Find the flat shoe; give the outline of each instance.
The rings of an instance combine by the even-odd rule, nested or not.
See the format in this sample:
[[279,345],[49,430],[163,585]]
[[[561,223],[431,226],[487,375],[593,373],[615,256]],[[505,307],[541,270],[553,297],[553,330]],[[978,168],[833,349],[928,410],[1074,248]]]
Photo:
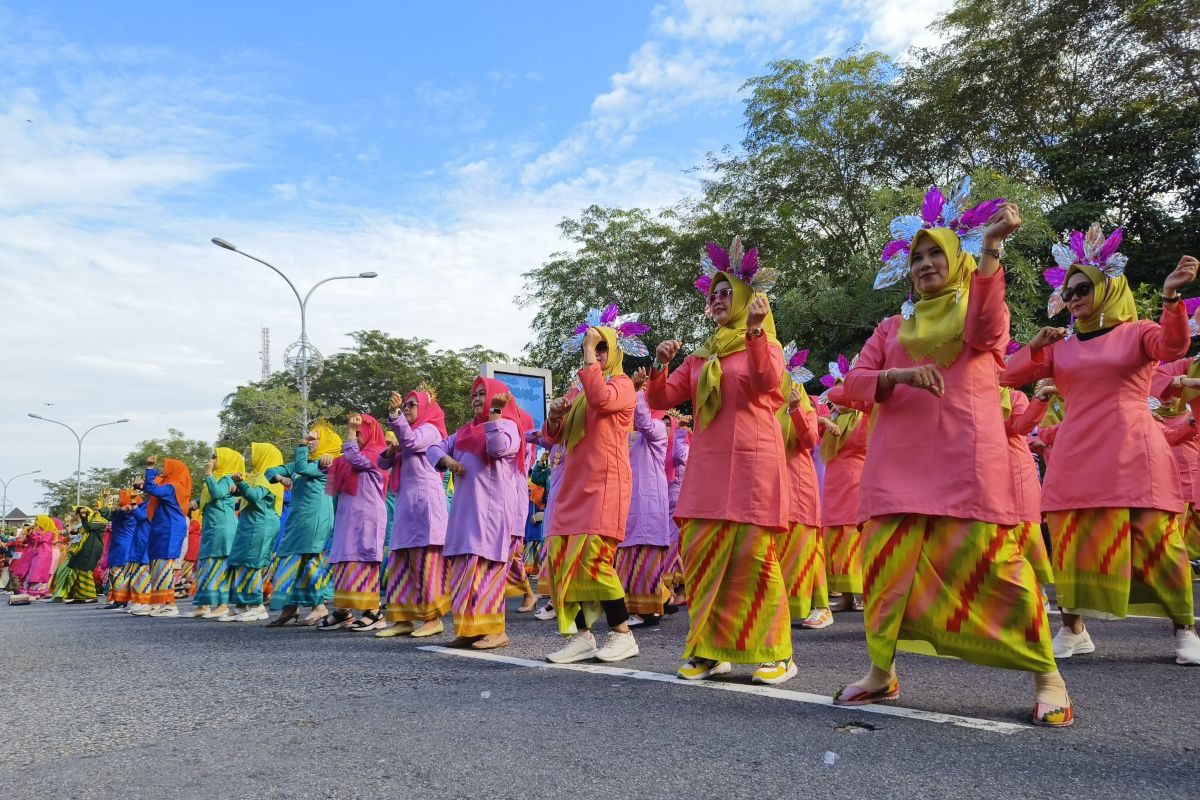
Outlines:
[[1036,726],[1059,728],[1073,725],[1074,719],[1073,707],[1068,698],[1068,704],[1064,707],[1053,704],[1035,703],[1031,722]]
[[509,639],[505,633],[487,635],[475,641],[470,645],[472,649],[481,650],[487,650],[507,647],[509,644]]
[[444,625],[441,620],[436,620],[427,622],[412,632],[411,636],[415,638],[420,638],[432,636],[440,634],[444,632]]
[[889,702],[898,700],[900,695],[897,679],[892,679],[888,686],[883,689],[872,691],[868,691],[854,684],[842,688],[833,696],[833,704],[841,706],[858,706],[881,702]]
[[447,645],[448,647],[455,648],[466,648],[471,646],[479,637],[472,637],[458,636]]

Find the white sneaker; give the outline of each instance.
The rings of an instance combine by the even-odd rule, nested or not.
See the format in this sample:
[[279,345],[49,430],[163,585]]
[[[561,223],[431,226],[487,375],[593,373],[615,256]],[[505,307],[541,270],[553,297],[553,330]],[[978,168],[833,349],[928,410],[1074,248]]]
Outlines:
[[255,622],[269,619],[269,614],[263,605],[260,605],[249,609],[237,616],[235,621],[242,622]]
[[1174,639],[1176,658],[1176,663],[1180,665],[1200,665],[1200,639],[1195,630],[1182,629],[1175,632]]
[[235,621],[244,613],[248,610],[246,607],[243,606],[230,609],[226,613],[218,618],[218,622],[230,622]]
[[165,605],[151,612],[150,617],[159,618],[180,617],[180,613],[176,605]]
[[129,607],[129,614],[136,616],[149,616],[153,610],[151,606],[143,604],[136,604]]
[[824,629],[834,624],[834,619],[830,608],[813,608],[807,618],[801,622],[801,626],[806,629]]
[[597,650],[595,638],[589,630],[572,634],[563,648],[546,656],[546,660],[559,664],[573,663],[593,659],[597,654]]
[[552,604],[548,603],[533,612],[534,619],[545,621],[554,620],[557,616]]
[[186,616],[189,618],[203,618],[210,610],[210,606],[196,606]]
[[640,651],[632,633],[622,633],[615,631],[610,631],[607,636],[605,645],[595,653],[595,659],[606,662],[617,662],[637,656]]
[[1069,627],[1064,624],[1055,635],[1052,641],[1053,656],[1057,659],[1066,659],[1075,655],[1093,653],[1096,648],[1086,628],[1081,634],[1074,634]]

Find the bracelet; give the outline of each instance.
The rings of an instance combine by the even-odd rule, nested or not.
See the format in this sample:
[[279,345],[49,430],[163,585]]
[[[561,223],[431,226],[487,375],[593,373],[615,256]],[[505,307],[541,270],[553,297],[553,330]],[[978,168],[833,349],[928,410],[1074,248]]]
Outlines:
[[662,364],[656,359],[652,361],[651,370],[654,371],[662,371],[666,366]]
[[1164,303],[1176,303],[1181,301],[1181,296],[1177,295],[1172,297],[1168,297],[1164,295],[1162,299]]
[[981,251],[982,254],[990,256],[998,260],[1001,258],[1002,254],[1001,250],[993,248],[982,248]]
[[760,338],[764,336],[764,332],[763,328],[759,327],[760,328],[751,329],[747,330],[746,339],[755,339]]

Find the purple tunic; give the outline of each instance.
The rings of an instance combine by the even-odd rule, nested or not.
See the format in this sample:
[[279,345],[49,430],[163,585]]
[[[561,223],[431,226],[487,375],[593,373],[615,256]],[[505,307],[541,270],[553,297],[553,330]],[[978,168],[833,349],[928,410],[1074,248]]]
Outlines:
[[[430,447],[442,439],[438,429],[427,423],[413,429],[403,415],[387,419],[387,424],[396,436],[400,447],[401,473],[399,490],[395,499],[393,527],[390,540],[390,550],[445,544],[448,514],[442,475],[429,462],[425,456]],[[379,457],[379,466],[386,471],[392,468],[395,459],[387,457],[386,452]]]
[[337,496],[330,559],[331,563],[350,562],[381,562],[387,526],[387,511],[383,493],[386,476],[361,453],[355,441],[351,439],[343,443],[343,456],[358,473],[358,486],[356,495],[341,493]]
[[676,430],[672,456],[675,466],[674,480],[668,484],[670,531],[671,542],[677,541],[679,531],[678,526],[675,520],[675,510],[685,472],[690,449],[688,442],[688,431],[681,427]]
[[632,491],[625,538],[618,547],[649,545],[667,547],[670,541],[669,500],[665,468],[665,458],[669,428],[665,422],[653,419],[643,393],[638,392],[634,416],[634,433],[630,435],[631,440],[629,457],[632,469]]
[[551,516],[554,498],[557,493],[557,489],[561,482],[566,455],[565,447],[560,443],[551,444],[542,439],[540,432],[535,430],[526,434],[526,441],[533,443],[549,451],[550,474],[544,500],[545,507],[544,512],[542,530],[548,530],[547,525]]
[[486,450],[491,459],[490,464],[474,454],[455,448],[457,433],[429,447],[426,456],[429,464],[435,467],[442,457],[449,455],[465,467],[465,475],[455,476],[455,493],[449,515],[443,553],[446,557],[473,554],[492,561],[508,562],[513,533],[523,524],[529,501],[523,481],[519,492],[516,479],[524,477],[518,472],[523,466],[516,463],[521,441],[519,429],[510,419],[485,422]]

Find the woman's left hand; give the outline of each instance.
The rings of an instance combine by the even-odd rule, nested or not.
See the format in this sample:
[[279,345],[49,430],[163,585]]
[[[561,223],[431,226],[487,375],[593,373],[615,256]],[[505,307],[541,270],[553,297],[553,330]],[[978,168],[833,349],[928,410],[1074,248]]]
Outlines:
[[1018,205],[1011,203],[1004,203],[989,219],[989,223],[984,233],[984,240],[985,246],[993,246],[1002,242],[1022,225]]
[[648,380],[648,375],[647,371],[643,366],[634,371],[634,373],[630,376],[636,393],[640,391]]
[[761,293],[757,293],[748,306],[748,313],[746,325],[748,330],[759,329],[762,325],[770,311],[770,305],[765,295]]
[[1174,270],[1164,281],[1163,290],[1164,297],[1173,297],[1177,295],[1179,289],[1195,280],[1200,263],[1195,257],[1184,255]]
[[794,411],[799,408],[801,401],[801,395],[798,387],[793,386],[790,391],[788,401],[789,411]]

